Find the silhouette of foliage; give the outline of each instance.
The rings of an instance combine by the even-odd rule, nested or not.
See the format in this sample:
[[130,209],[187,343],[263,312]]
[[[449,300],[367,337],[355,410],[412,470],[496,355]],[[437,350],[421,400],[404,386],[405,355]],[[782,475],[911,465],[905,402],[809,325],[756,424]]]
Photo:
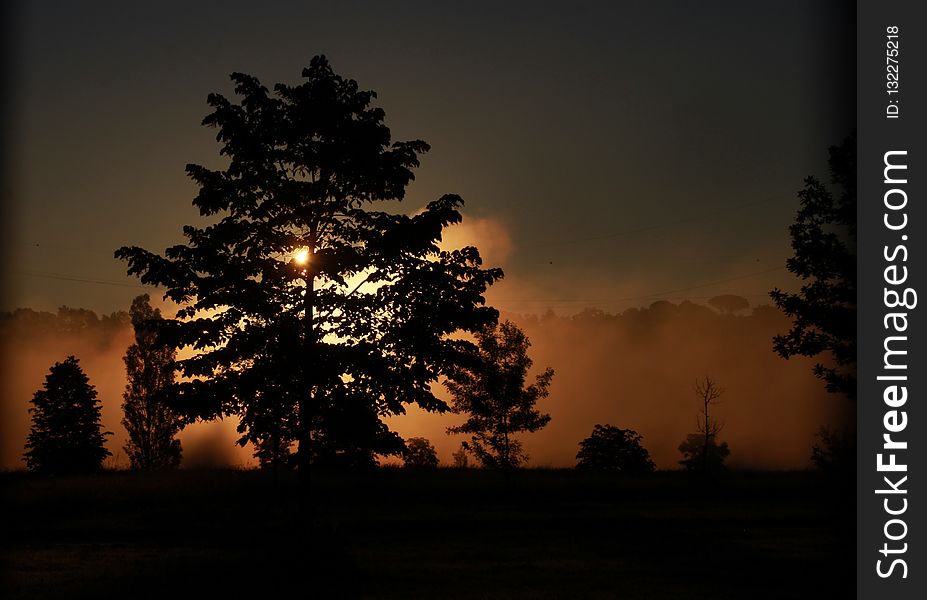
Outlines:
[[54,313],[24,308],[0,312],[0,331],[15,337],[27,336],[33,338],[72,336],[93,339],[100,346],[108,346],[113,338],[130,325],[129,315],[124,311],[118,311],[111,314],[98,316],[93,311],[62,306]]
[[641,444],[642,436],[635,431],[628,429],[623,429],[610,425],[602,425],[596,424],[590,436],[580,442],[580,450],[576,455],[578,469],[614,471],[630,474],[641,474],[655,471],[655,466],[647,450]]
[[460,426],[448,428],[449,433],[471,434],[470,440],[463,447],[474,454],[484,466],[505,469],[521,466],[528,458],[514,435],[521,432],[536,432],[548,424],[550,416],[539,412],[535,407],[537,401],[548,396],[550,383],[554,373],[550,367],[537,376],[534,384],[525,387],[527,373],[533,363],[527,353],[530,343],[523,331],[509,321],[486,328],[476,334],[480,359],[473,365],[463,368],[456,379],[446,381],[446,385],[452,396],[452,407],[455,412],[467,414],[467,421]]
[[238,432],[244,435],[237,441],[242,445],[251,442],[255,450],[254,454],[262,468],[270,467],[274,468],[295,466],[295,457],[292,448],[297,438],[297,413],[294,405],[279,401],[285,393],[281,385],[269,379],[255,390],[251,400],[251,406],[238,425]]
[[439,462],[436,450],[433,446],[427,439],[420,437],[412,437],[406,441],[406,450],[403,455],[404,466],[411,468],[436,468]]
[[770,294],[777,307],[793,320],[790,332],[774,337],[774,350],[785,359],[797,355],[811,357],[829,355],[830,364],[819,363],[814,366],[814,374],[825,382],[828,391],[843,394],[854,401],[856,397],[856,299],[857,295],[856,226],[857,195],[856,182],[856,137],[854,133],[838,146],[831,147],[829,163],[832,188],[826,186],[815,177],[806,178],[804,187],[798,194],[801,204],[794,223],[789,228],[793,256],[787,260],[787,269],[801,279],[802,285],[798,293],[787,293],[775,288]]
[[848,430],[844,431],[831,429],[822,425],[818,432],[817,440],[812,447],[812,461],[819,470],[828,473],[834,473],[851,476],[855,475],[857,462],[856,449],[856,437],[854,432]]
[[430,148],[424,141],[392,141],[383,110],[370,105],[376,94],[335,73],[324,56],[316,56],[302,72],[304,82],[295,86],[277,84],[272,93],[253,76],[232,74],[238,104],[214,93],[207,98],[213,110],[202,123],[215,129],[227,167],[217,170],[190,164],[186,171],[200,189],[193,202],[209,225],[184,227],[185,243],[168,248],[162,256],[137,247],[122,247],[115,253],[143,283],[166,287],[166,297],[184,306],[174,319],[165,319],[165,337],[178,347],[189,345],[200,352],[176,363],[183,380],[176,384],[176,410],[187,422],[233,414],[242,417],[242,441],[274,439],[272,455],[297,440],[297,464],[328,463],[357,466],[374,463],[374,454],[399,455],[403,441],[379,419],[403,412],[409,403],[430,411],[447,411],[447,404],[432,393],[431,384],[456,372],[459,364],[474,352],[473,344],[451,334],[478,331],[498,318],[497,311],[484,305],[484,291],[503,274],[500,269],[484,269],[476,247],[447,251],[438,248],[444,227],[460,222],[462,201],[457,195],[443,195],[413,216],[373,210],[373,206],[402,199],[421,155]]
[[740,296],[729,294],[725,294],[710,298],[707,303],[723,314],[731,315],[741,310],[746,310],[750,305],[746,299]]
[[461,443],[460,448],[452,454],[455,468],[470,468],[469,454],[465,443]]
[[716,472],[724,469],[724,461],[729,456],[730,451],[726,442],[718,444],[715,438],[698,433],[688,435],[685,441],[681,443],[678,449],[683,455],[683,459],[678,462],[688,471]]
[[32,423],[25,448],[25,462],[30,470],[50,474],[66,474],[90,472],[101,469],[103,459],[112,454],[104,447],[105,436],[112,433],[102,431],[100,420],[101,405],[97,398],[97,393],[74,356],[70,356],[63,362],[56,362],[46,376],[42,389],[36,391],[31,401],[33,407],[29,409]]
[[144,470],[178,467],[182,454],[181,443],[175,437],[182,423],[167,406],[164,396],[173,382],[175,350],[158,339],[156,321],[161,319],[160,309],[151,308],[149,295],[145,294],[134,298],[129,312],[135,335],[135,343],[129,347],[124,358],[127,375],[127,381],[122,408],[124,415],[122,422],[128,433],[128,439],[124,447],[132,468]]

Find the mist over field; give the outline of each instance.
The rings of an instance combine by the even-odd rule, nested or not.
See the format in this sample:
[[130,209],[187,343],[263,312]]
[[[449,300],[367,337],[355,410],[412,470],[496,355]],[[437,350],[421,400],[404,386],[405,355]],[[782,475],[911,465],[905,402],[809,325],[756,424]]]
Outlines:
[[[25,467],[22,456],[30,423],[29,407],[32,396],[42,385],[51,365],[74,355],[94,386],[102,403],[102,427],[114,435],[107,436],[106,446],[113,455],[104,462],[108,466],[128,468],[128,460],[122,449],[128,437],[122,424],[122,395],[126,385],[126,374],[123,360],[126,350],[135,340],[127,313],[118,312],[100,317],[90,310],[62,308],[56,314],[23,309],[8,313],[0,313],[0,380],[0,469],[20,469]],[[228,418],[222,422],[195,424],[179,434],[184,450],[184,466],[205,465],[215,466],[244,464],[250,457],[250,450],[236,447],[235,423]]]
[[[847,401],[827,393],[811,373],[811,359],[782,360],[772,352],[771,337],[788,329],[788,320],[772,307],[762,306],[726,315],[704,305],[661,301],[640,309],[628,309],[618,316],[591,309],[572,316],[502,314],[523,328],[531,340],[535,374],[550,365],[555,371],[550,397],[539,402],[539,408],[553,417],[549,425],[538,433],[521,436],[533,466],[574,466],[578,443],[599,423],[637,430],[659,468],[675,468],[680,455],[676,447],[696,426],[697,402],[692,390],[696,379],[710,374],[725,390],[715,414],[725,425],[719,437],[731,446],[730,466],[735,468],[790,469],[809,467],[810,444],[819,425],[840,423]],[[103,404],[102,421],[105,430],[113,432],[106,445],[113,455],[106,464],[123,468],[128,464],[122,449],[127,434],[120,423],[122,395],[126,381],[122,357],[133,340],[131,326],[124,312],[101,317],[88,310],[61,309],[57,314],[24,310],[3,314],[0,323],[0,345],[4,354],[0,409],[0,469],[22,469],[21,457],[29,425],[29,400],[42,383],[50,366],[72,354],[79,358]],[[189,425],[180,435],[184,450],[183,466],[254,465],[250,447],[237,447],[234,417],[222,421]],[[388,419],[389,425],[404,437],[425,436],[435,445],[442,461],[448,464],[462,437],[446,435],[446,428],[462,420],[457,415],[429,413],[413,408],[408,414]]]
[[[708,307],[687,302],[677,305],[663,300],[643,309],[630,309],[618,316],[590,310],[571,317],[505,315],[524,328],[531,341],[535,373],[550,365],[555,371],[550,397],[538,403],[539,409],[552,415],[551,423],[538,433],[522,436],[533,465],[574,466],[579,441],[590,434],[596,423],[638,430],[659,469],[676,468],[680,456],[677,447],[687,434],[695,432],[698,403],[693,391],[696,378],[711,376],[725,391],[713,414],[725,424],[718,438],[731,446],[729,465],[734,468],[779,469],[809,468],[812,438],[822,424],[841,424],[851,408],[843,397],[828,394],[811,372],[813,361],[806,359],[783,360],[772,352],[772,336],[787,330],[788,320],[771,307],[761,306],[742,315],[722,315]],[[445,461],[460,442],[443,434],[448,421],[456,422],[455,416],[424,415],[419,411],[391,422],[404,437],[423,436],[432,440]]]

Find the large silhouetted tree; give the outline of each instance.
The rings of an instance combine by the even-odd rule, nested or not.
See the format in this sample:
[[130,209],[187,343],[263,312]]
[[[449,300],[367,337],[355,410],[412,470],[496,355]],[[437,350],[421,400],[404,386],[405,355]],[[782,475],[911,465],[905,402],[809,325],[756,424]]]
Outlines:
[[159,309],[151,307],[146,293],[134,299],[129,312],[135,335],[135,343],[129,347],[124,358],[127,375],[127,383],[122,407],[124,414],[122,422],[128,433],[128,439],[124,447],[132,468],[145,470],[176,467],[180,464],[182,452],[180,441],[175,438],[181,423],[167,405],[164,395],[168,393],[173,382],[175,350],[158,339],[157,323],[162,317]]
[[580,442],[580,450],[576,455],[578,469],[612,471],[628,474],[640,474],[652,472],[655,468],[648,451],[641,444],[642,436],[633,430],[620,428],[610,425],[602,425],[596,424],[590,436]]
[[802,286],[796,294],[774,289],[770,294],[775,303],[793,322],[790,332],[774,337],[774,350],[785,359],[797,355],[811,357],[828,356],[829,363],[818,362],[814,368],[815,375],[824,380],[829,391],[843,394],[855,401],[856,395],[856,295],[857,288],[856,231],[857,190],[856,185],[856,134],[830,149],[830,187],[814,177],[806,178],[804,187],[799,193],[800,204],[795,223],[789,226],[793,256],[787,260],[787,268],[801,280]]
[[549,368],[536,377],[535,383],[526,386],[527,373],[533,364],[527,353],[530,343],[523,331],[509,321],[486,328],[476,335],[479,348],[479,362],[464,368],[456,379],[447,381],[446,385],[452,396],[452,406],[455,412],[468,415],[463,425],[449,428],[448,433],[471,434],[465,448],[475,455],[484,466],[506,469],[520,466],[528,459],[515,435],[522,432],[535,432],[547,425],[551,417],[536,410],[537,400],[547,397],[554,372]]
[[300,85],[276,84],[272,93],[254,77],[238,73],[231,76],[239,102],[212,93],[207,100],[213,110],[202,123],[215,129],[227,166],[216,170],[188,164],[187,172],[200,189],[193,202],[206,223],[184,227],[186,243],[170,247],[161,256],[136,247],[121,247],[116,253],[144,283],[166,287],[166,297],[184,306],[175,319],[165,320],[166,338],[179,347],[190,345],[200,352],[176,363],[183,380],[177,384],[176,410],[188,421],[232,414],[242,417],[244,440],[276,438],[271,453],[279,453],[292,437],[298,442],[297,461],[302,469],[312,463],[373,464],[374,453],[400,454],[403,441],[380,420],[412,403],[431,411],[448,409],[432,392],[431,383],[456,373],[459,364],[474,353],[473,344],[451,334],[479,331],[499,315],[484,304],[484,290],[503,274],[497,269],[483,269],[476,248],[446,251],[437,247],[444,228],[461,220],[461,198],[445,194],[412,216],[385,211],[388,202],[401,200],[428,145],[421,141],[392,141],[382,110],[371,105],[375,94],[334,73],[325,57],[313,57]]
[[29,410],[32,422],[26,445],[24,458],[29,469],[38,472],[53,474],[83,473],[98,470],[102,467],[102,461],[111,454],[104,446],[105,436],[112,433],[103,431],[100,421],[101,407],[96,391],[74,356],[69,356],[64,362],[54,363],[46,377],[42,389],[36,391],[31,402],[33,406]]

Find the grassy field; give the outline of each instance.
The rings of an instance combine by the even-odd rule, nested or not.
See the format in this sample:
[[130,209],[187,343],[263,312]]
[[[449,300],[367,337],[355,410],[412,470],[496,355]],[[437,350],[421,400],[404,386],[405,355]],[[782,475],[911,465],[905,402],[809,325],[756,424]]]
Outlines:
[[530,470],[506,476],[477,470],[413,471],[383,468],[370,474],[315,474],[305,496],[290,473],[276,481],[267,471],[188,471],[154,474],[111,472],[89,477],[50,479],[15,473],[1,474],[2,597],[8,599],[74,598],[249,597],[436,599],[448,598],[785,599],[854,598],[855,531],[853,493],[841,493],[812,473],[732,473],[707,485],[679,473],[658,473],[648,478],[630,479],[561,470]]

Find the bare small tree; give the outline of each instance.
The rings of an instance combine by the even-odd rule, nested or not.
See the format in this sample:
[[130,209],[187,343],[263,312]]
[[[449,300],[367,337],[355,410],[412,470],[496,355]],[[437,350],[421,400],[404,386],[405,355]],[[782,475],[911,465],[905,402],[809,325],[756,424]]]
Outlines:
[[711,417],[711,407],[720,404],[720,398],[724,392],[710,376],[706,375],[703,380],[696,380],[694,390],[701,403],[697,425],[697,430],[704,438],[704,445],[702,453],[702,465],[703,471],[708,472],[708,459],[711,448],[714,444],[714,438],[723,428],[724,424]]

